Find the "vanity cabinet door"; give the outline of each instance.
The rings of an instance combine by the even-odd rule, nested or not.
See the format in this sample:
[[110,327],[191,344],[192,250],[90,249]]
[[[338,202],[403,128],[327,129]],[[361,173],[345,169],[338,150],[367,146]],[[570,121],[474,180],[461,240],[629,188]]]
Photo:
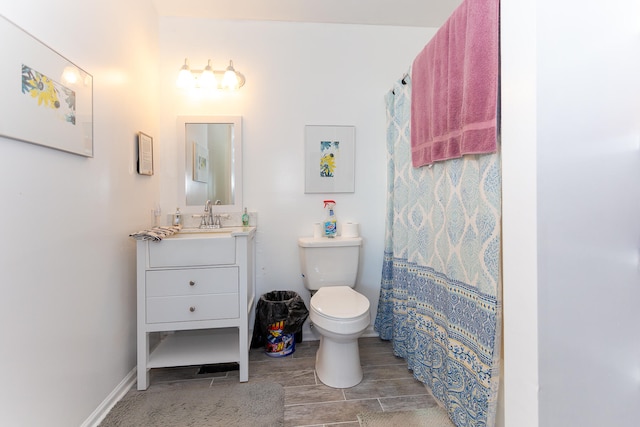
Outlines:
[[214,238],[174,239],[165,239],[159,243],[155,242],[148,245],[148,257],[149,267],[154,268],[162,268],[189,267],[219,265],[228,265],[236,263],[235,254],[235,246],[236,242],[234,237],[212,237]]
[[230,267],[199,268],[189,269],[163,270],[146,271],[146,297],[210,294],[233,293],[238,293],[238,268],[234,266]]
[[233,319],[239,317],[238,294],[228,294],[189,296],[155,297],[147,299],[147,323],[157,323],[210,320],[229,319]]
[[239,316],[238,267],[147,271],[146,284],[146,323],[156,323],[227,319],[233,319]]

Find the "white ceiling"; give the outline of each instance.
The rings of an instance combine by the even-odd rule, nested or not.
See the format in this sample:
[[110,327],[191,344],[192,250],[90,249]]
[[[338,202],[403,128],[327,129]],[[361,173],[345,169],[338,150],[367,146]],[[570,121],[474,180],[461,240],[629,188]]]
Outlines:
[[330,23],[364,24],[427,27],[440,27],[463,0],[154,0],[159,16],[204,17],[202,18],[237,20],[255,20]]

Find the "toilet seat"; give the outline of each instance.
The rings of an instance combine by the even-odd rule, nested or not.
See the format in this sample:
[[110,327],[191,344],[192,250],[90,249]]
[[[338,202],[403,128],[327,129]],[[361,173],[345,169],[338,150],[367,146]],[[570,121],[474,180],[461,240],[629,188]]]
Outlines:
[[311,309],[321,316],[329,320],[348,320],[361,317],[366,314],[368,316],[370,305],[369,301],[366,297],[347,286],[333,286],[329,287],[323,287],[319,289],[311,299],[310,303]]

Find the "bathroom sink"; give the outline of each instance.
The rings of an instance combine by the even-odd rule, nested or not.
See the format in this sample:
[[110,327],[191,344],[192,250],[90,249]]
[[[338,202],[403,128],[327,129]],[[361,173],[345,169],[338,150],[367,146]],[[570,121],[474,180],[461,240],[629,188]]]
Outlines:
[[235,227],[207,228],[183,228],[177,233],[171,236],[171,238],[203,237],[223,237],[240,233],[247,233],[253,228],[251,227],[233,226]]
[[223,227],[219,228],[184,228],[180,230],[178,234],[183,234],[204,233],[230,233],[233,231],[238,231],[238,229],[242,229],[242,227]]

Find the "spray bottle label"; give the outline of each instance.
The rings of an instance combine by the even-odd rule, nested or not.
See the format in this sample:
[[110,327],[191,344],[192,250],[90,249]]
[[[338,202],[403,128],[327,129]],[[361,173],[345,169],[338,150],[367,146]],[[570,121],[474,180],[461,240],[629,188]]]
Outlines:
[[335,219],[333,220],[329,220],[325,221],[324,225],[325,231],[325,235],[328,237],[335,237],[337,231],[336,228],[336,221]]

